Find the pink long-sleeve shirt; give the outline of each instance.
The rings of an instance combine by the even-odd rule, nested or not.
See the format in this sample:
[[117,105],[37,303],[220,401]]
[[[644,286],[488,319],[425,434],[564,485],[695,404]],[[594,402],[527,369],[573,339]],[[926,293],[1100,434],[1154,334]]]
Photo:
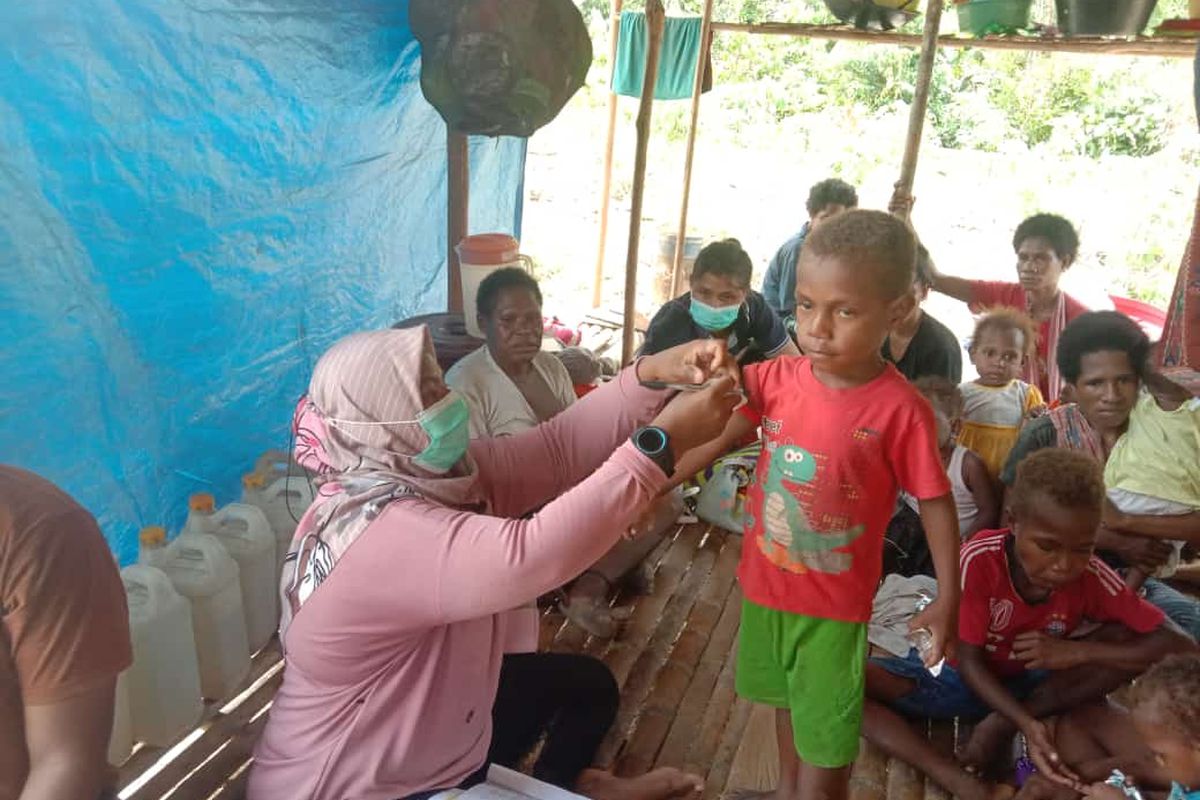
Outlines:
[[[640,387],[629,369],[546,424],[511,438],[474,440],[469,448],[495,516],[470,513],[414,498],[394,502],[372,523],[292,621],[287,634],[284,678],[257,746],[248,791],[249,800],[390,800],[421,791],[455,786],[483,764],[491,739],[491,715],[505,642],[515,622],[509,611],[576,576],[603,555],[667,480],[661,469],[626,441],[636,426],[652,419],[665,397]],[[556,497],[528,520],[514,518]]]

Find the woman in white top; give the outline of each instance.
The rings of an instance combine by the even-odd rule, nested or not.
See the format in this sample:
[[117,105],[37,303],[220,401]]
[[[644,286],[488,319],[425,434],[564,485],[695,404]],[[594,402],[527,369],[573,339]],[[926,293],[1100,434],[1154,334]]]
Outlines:
[[[472,439],[513,436],[549,420],[568,408],[576,398],[568,370],[556,356],[541,350],[543,329],[542,296],[536,278],[520,268],[502,268],[488,275],[479,285],[476,303],[479,327],[485,333],[486,344],[454,364],[445,376],[446,383],[465,397],[470,411],[470,434]],[[604,557],[572,582],[560,605],[565,616],[591,634],[605,639],[613,635],[623,610],[610,608],[608,601],[609,588],[632,573],[634,589],[646,590],[649,581],[636,569],[659,542],[661,530],[677,516],[669,513],[669,503],[659,503],[664,512],[660,525],[635,538],[619,542]],[[530,464],[528,469],[535,470],[546,465]]]

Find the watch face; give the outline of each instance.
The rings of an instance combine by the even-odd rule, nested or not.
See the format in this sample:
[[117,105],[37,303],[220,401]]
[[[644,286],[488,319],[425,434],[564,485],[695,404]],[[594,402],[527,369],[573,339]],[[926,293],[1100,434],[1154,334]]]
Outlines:
[[666,438],[665,434],[661,429],[655,428],[644,428],[639,432],[637,443],[639,448],[647,453],[657,453],[663,450],[666,444]]

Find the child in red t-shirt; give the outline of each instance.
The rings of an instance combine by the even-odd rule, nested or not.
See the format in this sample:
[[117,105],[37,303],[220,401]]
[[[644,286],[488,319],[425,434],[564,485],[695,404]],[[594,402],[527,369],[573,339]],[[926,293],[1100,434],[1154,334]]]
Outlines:
[[[1047,448],[1022,461],[1009,499],[1012,530],[983,531],[961,547],[960,564],[962,584],[957,664],[947,664],[936,678],[909,659],[875,658],[868,667],[865,735],[888,753],[924,769],[930,777],[963,800],[983,800],[1006,793],[1006,787],[990,787],[961,767],[950,754],[939,752],[898,715],[939,718],[982,718],[961,758],[969,767],[995,767],[998,752],[1020,729],[1038,770],[1051,779],[1071,783],[1076,778],[1060,763],[1041,719],[1101,697],[1170,652],[1189,649],[1190,638],[1164,625],[1163,613],[1131,592],[1117,574],[1092,554],[1104,499],[1103,477],[1095,460],[1077,451]],[[1067,638],[1085,622],[1113,623],[1088,638]]]
[[775,800],[841,799],[847,794],[849,769],[859,749],[866,655],[866,629],[881,568],[883,533],[901,487],[918,498],[942,593],[913,623],[932,633],[931,664],[939,660],[956,627],[958,534],[956,512],[939,452],[932,408],[879,353],[890,326],[910,312],[917,243],[909,226],[883,212],[851,210],[831,219],[810,233],[797,265],[796,334],[805,356],[779,358],[745,368],[742,381],[749,402],[714,446],[682,459],[676,474],[691,474],[727,446],[761,425],[763,448],[747,498],[747,520],[739,577],[744,594],[736,676],[737,693],[751,700],[776,707],[781,770]]

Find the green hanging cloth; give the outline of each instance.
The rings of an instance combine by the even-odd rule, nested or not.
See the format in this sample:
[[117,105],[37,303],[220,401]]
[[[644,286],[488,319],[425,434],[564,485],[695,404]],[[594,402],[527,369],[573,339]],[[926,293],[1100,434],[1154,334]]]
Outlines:
[[[702,91],[712,89],[712,72],[709,43],[702,47],[701,39],[702,19],[697,16],[666,16],[654,97],[658,100],[687,99],[691,97],[697,60],[702,54],[706,60]],[[612,80],[612,89],[616,94],[635,97],[641,96],[649,42],[648,31],[644,12],[624,11],[621,16],[617,48],[617,57]]]

